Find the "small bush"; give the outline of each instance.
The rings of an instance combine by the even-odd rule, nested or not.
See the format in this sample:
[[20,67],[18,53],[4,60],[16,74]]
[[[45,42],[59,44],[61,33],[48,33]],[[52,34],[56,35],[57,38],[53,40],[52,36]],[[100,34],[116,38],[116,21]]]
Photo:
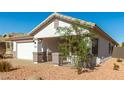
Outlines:
[[122,59],[117,59],[117,62],[122,62]]
[[7,72],[11,70],[12,66],[9,62],[3,61],[1,61],[0,64],[0,72]]
[[120,67],[118,67],[120,66],[114,63],[113,66],[114,64],[113,70],[119,70]]
[[78,75],[82,74],[82,68],[79,68],[77,69]]

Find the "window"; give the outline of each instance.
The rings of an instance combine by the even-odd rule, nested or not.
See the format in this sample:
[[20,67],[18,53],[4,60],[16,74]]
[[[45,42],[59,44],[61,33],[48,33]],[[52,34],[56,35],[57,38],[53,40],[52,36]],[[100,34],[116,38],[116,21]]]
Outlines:
[[109,54],[112,54],[113,48],[114,47],[110,44],[112,43],[109,43]]
[[109,55],[111,52],[111,44],[109,42]]
[[93,39],[92,42],[92,51],[93,55],[97,56],[98,54],[98,39]]

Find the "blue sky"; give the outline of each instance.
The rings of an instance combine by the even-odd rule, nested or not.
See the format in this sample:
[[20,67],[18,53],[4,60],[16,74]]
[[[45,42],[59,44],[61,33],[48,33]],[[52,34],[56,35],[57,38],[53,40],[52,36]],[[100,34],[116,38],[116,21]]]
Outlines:
[[[61,12],[61,14],[63,14],[74,17],[84,20],[96,23],[96,24],[100,27],[114,39],[118,42],[120,43],[120,42],[124,41],[124,12]],[[51,12],[0,12],[0,34],[2,34],[12,32],[27,33],[29,32],[36,26],[51,14],[53,13]]]

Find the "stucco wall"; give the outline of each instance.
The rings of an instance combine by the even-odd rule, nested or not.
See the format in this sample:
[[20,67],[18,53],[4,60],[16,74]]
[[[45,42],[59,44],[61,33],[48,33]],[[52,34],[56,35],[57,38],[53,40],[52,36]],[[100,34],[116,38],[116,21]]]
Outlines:
[[[52,37],[56,37],[60,36],[60,35],[56,33],[56,29],[54,27],[54,21],[51,23],[43,29],[38,32],[34,37],[35,38],[45,38]],[[60,21],[59,22],[59,26],[63,27],[68,26],[70,26],[70,24]]]
[[108,57],[112,55],[113,54],[109,53],[109,43],[114,46],[111,42],[107,40],[102,36],[97,33],[95,33],[95,36],[98,40],[98,56],[99,58],[103,58]]
[[110,56],[109,49],[109,42],[106,40],[100,37],[99,36],[98,45],[98,57],[102,58],[109,57]]
[[[54,21],[51,23],[43,29],[42,29],[33,37],[36,38],[46,38],[53,37],[57,37],[62,36],[60,34],[56,33],[57,32],[55,27],[54,29]],[[72,24],[68,23],[65,23],[67,22],[61,21],[59,19],[58,23],[59,21],[59,27],[68,27]],[[89,30],[84,29],[83,33],[84,32],[87,32]],[[76,33],[71,33],[74,34]]]

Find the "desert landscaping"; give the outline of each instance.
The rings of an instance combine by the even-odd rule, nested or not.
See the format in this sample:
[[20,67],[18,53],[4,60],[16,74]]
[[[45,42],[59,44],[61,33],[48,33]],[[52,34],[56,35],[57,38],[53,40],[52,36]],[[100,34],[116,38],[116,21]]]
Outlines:
[[[77,69],[71,66],[59,66],[52,64],[48,63],[44,63],[34,64],[33,62],[25,60],[9,59],[5,59],[5,61],[10,62],[14,69],[12,71],[6,72],[0,72],[0,79],[3,80],[23,80],[28,78],[29,77],[37,76],[38,77],[42,78],[44,80],[123,80],[124,78],[124,62],[117,62],[117,59],[113,58],[112,58],[107,61],[101,64],[93,70],[88,70],[88,72],[83,72],[82,74],[78,75],[77,73]],[[113,70],[114,63],[118,64],[120,69],[118,70]]]
[[118,47],[119,44],[110,36],[99,27],[98,27],[96,23],[87,21],[59,13],[54,12],[50,15],[43,21],[28,33],[22,33],[14,32],[8,33],[1,35],[0,40],[1,44],[0,45],[0,79],[3,80],[103,80],[124,79],[123,75],[124,67],[124,62],[120,60],[114,59],[117,58],[123,58],[124,48]]

